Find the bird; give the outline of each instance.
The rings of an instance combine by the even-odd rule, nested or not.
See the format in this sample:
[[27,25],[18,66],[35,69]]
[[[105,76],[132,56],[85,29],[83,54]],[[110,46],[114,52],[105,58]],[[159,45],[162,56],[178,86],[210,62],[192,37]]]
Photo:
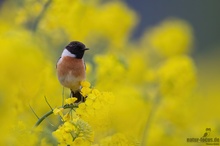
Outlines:
[[206,128],[206,132],[204,133],[203,137],[206,137],[210,135],[211,129],[210,128]]
[[86,76],[85,70],[86,72],[86,67],[85,63],[83,59],[84,54],[86,50],[90,50],[81,42],[77,41],[72,41],[65,47],[62,53],[60,58],[58,60],[56,66],[58,79],[61,84],[65,87],[70,89],[71,93],[70,94],[71,97],[75,97],[78,99],[74,102],[77,103],[81,101],[85,101],[85,99],[80,93],[81,86],[80,83],[81,81],[85,80]]

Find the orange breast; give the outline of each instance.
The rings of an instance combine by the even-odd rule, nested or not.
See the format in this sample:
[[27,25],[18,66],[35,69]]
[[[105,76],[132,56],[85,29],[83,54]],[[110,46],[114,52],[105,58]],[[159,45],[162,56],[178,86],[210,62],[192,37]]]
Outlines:
[[83,80],[85,80],[85,68],[84,61],[81,59],[77,59],[72,57],[66,56],[60,59],[57,65],[57,70],[58,78],[61,84],[65,87],[69,88],[73,91],[79,90],[80,88],[80,82]]

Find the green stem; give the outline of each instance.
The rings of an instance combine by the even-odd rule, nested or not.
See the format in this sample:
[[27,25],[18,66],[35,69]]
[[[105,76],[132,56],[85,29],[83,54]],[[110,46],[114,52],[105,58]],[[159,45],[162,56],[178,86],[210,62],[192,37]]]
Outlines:
[[147,142],[147,139],[149,135],[150,126],[152,122],[153,118],[154,117],[156,112],[159,105],[160,100],[160,96],[158,95],[157,94],[153,101],[153,104],[151,109],[146,123],[144,129],[143,134],[142,141],[141,145],[144,146],[146,146]]
[[52,1],[53,0],[48,0],[44,5],[42,10],[35,20],[32,26],[33,33],[34,32],[37,30],[38,25],[40,21],[43,17],[45,13]]
[[[35,125],[35,127],[39,126],[41,123],[42,122],[43,122],[45,118],[46,118],[52,114],[53,114],[53,110],[50,111],[45,114],[40,118],[38,120]],[[62,108],[67,109],[71,108],[70,109],[76,108],[79,106],[75,104],[67,104],[63,106],[62,107]]]

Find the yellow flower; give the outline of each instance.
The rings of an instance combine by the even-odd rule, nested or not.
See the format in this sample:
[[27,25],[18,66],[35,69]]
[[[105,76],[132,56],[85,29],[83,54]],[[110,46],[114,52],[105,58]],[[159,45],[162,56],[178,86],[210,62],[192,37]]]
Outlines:
[[186,56],[178,56],[169,59],[159,68],[158,72],[158,76],[160,88],[160,92],[161,91],[163,95],[168,96],[183,95],[188,93],[192,90],[195,85],[196,81],[196,71],[192,59]]
[[65,133],[66,132],[70,132],[75,130],[76,129],[74,125],[70,122],[65,122],[63,126],[64,126]]
[[63,108],[55,108],[54,110],[53,108],[53,113],[56,115],[60,114],[58,115],[63,115],[62,110],[63,112]]
[[81,83],[82,89],[81,88],[81,93],[85,98],[92,90],[90,88],[91,84],[87,81],[82,81]]
[[87,98],[85,102],[86,105],[89,106],[93,104],[93,100],[89,98]]
[[65,101],[65,103],[70,104],[72,104],[78,99],[74,97],[73,98],[71,97],[72,98],[67,98]]
[[106,92],[101,92],[97,89],[92,89],[92,90],[88,95],[86,99],[85,103],[80,103],[78,108],[76,110],[77,116],[78,114],[80,118],[88,122],[93,129],[96,134],[99,135],[105,131],[105,133],[110,123],[109,111],[110,103],[112,103],[113,94]]
[[93,108],[97,110],[101,109],[102,105],[101,106],[101,102],[97,101],[93,103]]
[[91,95],[98,96],[102,95],[101,94],[99,90],[95,89],[94,90],[93,88],[92,93]]
[[73,145],[80,146],[91,146],[91,142],[88,141],[81,137],[78,137],[74,140]]
[[78,109],[85,109],[86,106],[85,103],[80,103]]
[[[176,55],[179,55],[188,53],[192,46],[193,37],[192,33],[192,29],[190,25],[186,22],[182,20],[174,19],[170,19],[166,20],[159,25],[149,30],[151,31],[147,32],[146,36],[147,41],[153,49],[155,49],[157,53],[163,56],[168,57]],[[145,39],[144,40],[146,43]]]
[[[88,99],[90,99],[95,100],[97,97],[97,95],[96,95],[92,93],[93,94],[89,94],[87,98]],[[92,89],[92,91],[93,91],[93,90]]]
[[81,81],[81,86],[84,87],[88,87],[88,88],[92,85],[87,81]]
[[81,93],[84,97],[88,95],[91,91],[92,90],[88,87],[82,87],[81,92]]
[[65,114],[63,117],[63,119],[66,123],[66,121],[70,121],[71,120],[71,116],[70,113]]
[[63,133],[61,129],[57,129],[57,130],[52,133],[52,134],[58,141],[62,141],[62,137]]
[[[73,143],[78,143],[82,142],[82,144],[87,143],[89,142],[90,144],[93,139],[93,134],[89,125],[83,121],[82,120],[78,120],[74,122],[66,122],[62,125],[55,131],[52,133],[53,135],[61,145],[64,144],[69,145],[73,145]],[[79,141],[82,139],[84,141]]]

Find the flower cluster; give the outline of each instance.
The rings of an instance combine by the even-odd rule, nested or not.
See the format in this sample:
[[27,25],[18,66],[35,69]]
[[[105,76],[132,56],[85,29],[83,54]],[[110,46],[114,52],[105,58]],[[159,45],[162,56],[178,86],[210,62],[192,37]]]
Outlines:
[[63,123],[57,130],[52,133],[53,135],[57,140],[60,146],[61,145],[91,145],[91,144],[93,140],[93,135],[91,127],[84,121],[78,118],[72,119],[73,120],[68,120]]
[[[173,57],[164,62],[158,70],[157,75],[158,73],[158,80],[160,87],[160,91],[163,95],[164,96],[179,96],[184,94],[187,95],[194,87],[196,83],[196,73],[194,64],[192,60],[187,56],[175,56],[177,57]],[[186,90],[181,90],[184,88]]]
[[179,19],[173,19],[175,18],[171,19],[168,19],[163,22],[159,25],[151,29],[150,30],[146,35],[147,39],[147,41],[152,48],[156,50],[156,52],[160,54],[162,56],[168,57],[182,54],[187,53],[188,53],[192,46],[193,42],[192,28],[191,27],[187,22]]
[[[97,89],[93,89],[90,87],[90,83],[86,81],[82,81],[81,83],[82,89],[81,88],[81,93],[86,99],[85,103],[79,103],[77,108],[65,108],[70,105],[77,104],[75,103],[76,99],[75,97],[67,98],[65,101],[66,105],[64,107],[56,108],[52,111],[55,115],[59,115],[61,118],[62,123],[57,130],[53,132],[53,135],[57,140],[60,145],[75,145],[73,144],[87,145],[91,144],[94,140],[93,132],[98,132],[100,129],[105,130],[108,128],[109,119],[108,114],[109,116],[109,107],[112,102],[113,102],[114,98],[112,94],[113,93],[101,92]],[[67,113],[66,110],[70,110]]]
[[82,95],[86,95],[86,99],[85,103],[80,103],[78,108],[76,110],[77,115],[82,119],[88,122],[93,128],[94,132],[95,132],[97,137],[103,136],[108,133],[110,124],[111,123],[111,119],[109,115],[110,113],[110,109],[112,105],[113,102],[114,104],[114,96],[112,93],[108,92],[101,92],[97,89],[88,87],[91,85],[86,82],[82,82],[82,90],[81,88]]

